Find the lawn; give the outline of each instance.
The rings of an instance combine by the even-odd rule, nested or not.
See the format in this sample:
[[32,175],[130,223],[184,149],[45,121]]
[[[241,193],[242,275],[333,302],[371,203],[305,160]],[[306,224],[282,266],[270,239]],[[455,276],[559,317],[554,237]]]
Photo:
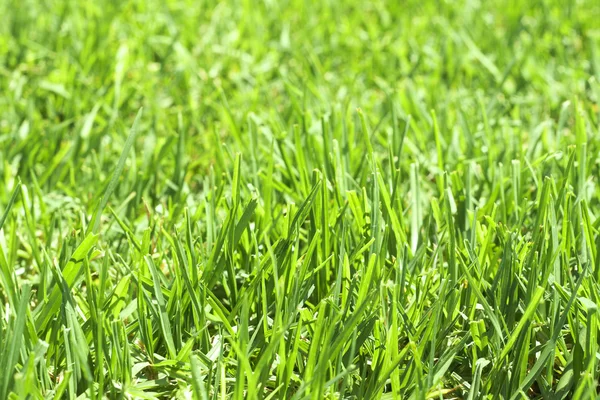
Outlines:
[[600,2],[593,0],[423,0],[419,1],[297,0],[128,0],[0,0],[0,303],[0,400],[9,399],[470,399],[596,399],[600,367]]

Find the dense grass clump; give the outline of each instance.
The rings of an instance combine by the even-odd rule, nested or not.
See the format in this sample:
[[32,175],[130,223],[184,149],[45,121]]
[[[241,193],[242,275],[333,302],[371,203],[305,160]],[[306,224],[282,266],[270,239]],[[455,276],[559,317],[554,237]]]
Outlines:
[[0,399],[392,399],[525,399],[597,398],[600,345],[600,3],[594,0],[476,1],[227,1],[147,0],[82,2],[67,0],[0,0],[0,302]]

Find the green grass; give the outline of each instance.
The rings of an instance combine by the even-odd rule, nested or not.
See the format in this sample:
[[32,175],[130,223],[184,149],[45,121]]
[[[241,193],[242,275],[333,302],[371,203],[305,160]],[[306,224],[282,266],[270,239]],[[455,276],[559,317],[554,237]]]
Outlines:
[[594,0],[474,1],[228,1],[148,0],[83,2],[67,0],[0,0],[0,302],[0,399],[264,399],[567,399],[596,399],[600,364],[600,3]]

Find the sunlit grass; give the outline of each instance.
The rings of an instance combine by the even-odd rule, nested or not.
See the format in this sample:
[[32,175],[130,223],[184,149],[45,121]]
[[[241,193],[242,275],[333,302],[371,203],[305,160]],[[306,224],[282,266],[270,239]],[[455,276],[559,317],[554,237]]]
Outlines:
[[407,3],[342,1],[305,2],[297,0],[252,2],[172,1],[85,2],[0,0],[0,298],[4,305],[0,319],[0,398],[283,399],[596,398],[599,372],[600,215],[600,4],[594,1],[411,1]]

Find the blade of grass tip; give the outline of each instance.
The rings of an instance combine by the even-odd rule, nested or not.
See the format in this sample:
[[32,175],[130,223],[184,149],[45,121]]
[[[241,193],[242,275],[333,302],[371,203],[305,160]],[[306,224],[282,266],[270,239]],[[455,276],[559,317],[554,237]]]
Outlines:
[[411,203],[411,208],[412,210],[410,224],[411,236],[410,247],[412,254],[415,254],[417,249],[419,238],[421,218],[421,209],[420,188],[418,176],[418,164],[413,163],[410,167],[410,181]]
[[328,118],[324,117],[321,120],[321,126],[323,146],[323,166],[322,170],[327,180],[332,180],[334,177],[333,167],[330,158],[331,152],[330,145],[331,139],[330,128],[330,124]]
[[255,210],[258,203],[256,199],[251,199],[245,208],[242,215],[239,220],[235,227],[233,241],[231,246],[236,246],[240,240],[243,234],[249,226],[250,222]]
[[[310,169],[305,156],[304,151],[304,145],[302,139],[302,134],[301,127],[297,124],[293,126],[294,141],[296,164],[298,168],[298,172],[300,176],[300,181],[302,188],[303,192],[308,192],[310,183],[310,179],[309,174]],[[271,169],[273,162],[274,158],[270,156],[269,162],[269,166]]]
[[[13,272],[5,258],[3,250],[0,247],[0,278],[5,289],[8,293],[10,299],[9,303],[13,307],[16,303],[16,294],[13,279]],[[0,232],[4,224],[7,219],[14,204],[20,192],[21,182],[19,179],[14,188],[11,196],[2,216],[0,218]]]
[[191,280],[187,271],[189,267],[182,244],[179,240],[173,240],[168,236],[166,236],[170,243],[179,261],[179,266],[181,271],[182,279],[186,287],[189,292],[190,299],[193,307],[196,312],[198,317],[201,318],[202,316],[202,309],[198,298],[194,289],[195,285]]
[[234,338],[228,338],[232,348],[238,357],[238,368],[241,368],[241,373],[245,375],[248,382],[247,387],[247,399],[252,399],[257,398],[255,391],[256,387],[255,383],[256,379],[255,375],[250,362],[246,354],[241,348]]
[[[394,168],[396,169],[396,173],[395,178],[393,184],[393,189],[391,197],[392,201],[395,201],[400,184],[401,170],[402,152],[405,140],[406,137],[411,126],[411,117],[409,114],[405,120],[405,124],[396,153],[396,162]],[[395,121],[394,125],[397,123]]]
[[307,217],[313,204],[315,200],[316,195],[321,186],[322,182],[320,178],[315,184],[306,199],[302,203],[296,211],[293,218],[288,230],[288,238],[292,238],[296,234],[300,227]]
[[39,246],[35,244],[37,243],[36,228],[36,224],[37,222],[34,210],[34,202],[35,198],[30,199],[29,192],[26,185],[21,185],[21,202],[24,213],[26,230],[28,234],[30,241],[33,258],[38,266],[38,267],[42,265],[42,260]]
[[16,367],[21,351],[21,344],[23,339],[25,324],[27,316],[27,308],[29,301],[30,289],[30,285],[25,285],[22,290],[21,297],[15,314],[16,318],[13,326],[9,331],[9,335],[5,343],[6,347],[2,349],[2,364],[4,371],[2,379],[0,382],[0,398],[6,399],[9,391],[10,385],[14,375],[14,368]]
[[[447,225],[449,240],[449,246],[448,250],[449,254],[448,259],[448,268],[451,281],[453,285],[457,284],[458,276],[458,270],[456,266],[456,235],[453,215],[456,209],[451,189],[447,187],[445,192],[446,194],[444,203],[444,207],[447,220]],[[449,303],[450,307],[453,307],[454,295],[449,296],[453,300]]]
[[108,186],[99,203],[94,212],[86,233],[97,233],[99,229],[101,215],[108,202],[109,199],[116,187],[125,165],[128,154],[134,142],[143,110],[141,107],[137,114],[129,134],[127,138],[122,152],[117,165],[114,171]]
[[[538,286],[535,291],[530,302],[525,311],[517,326],[512,333],[503,350],[498,358],[498,360],[504,359],[515,344],[522,330],[533,316],[542,297],[544,293],[544,288],[539,286]],[[498,363],[496,364],[498,367],[502,364]]]
[[194,392],[199,400],[208,400],[208,396],[206,391],[206,387],[203,379],[201,375],[201,365],[200,361],[196,355],[192,355],[190,358],[190,362],[192,377],[192,383]]
[[14,187],[9,201],[6,207],[4,212],[0,218],[0,231],[9,215],[10,211],[16,200],[20,192],[21,183],[20,179],[18,179]]
[[232,197],[232,206],[234,209],[238,205],[240,200],[241,178],[240,172],[241,168],[241,159],[242,157],[241,153],[237,153],[236,155],[234,167],[231,197]]
[[482,371],[491,362],[488,360],[483,358],[479,358],[475,363],[476,367],[472,385],[468,395],[467,400],[474,400],[475,398],[479,398],[480,394],[479,389],[481,379]]
[[518,223],[520,216],[520,205],[521,195],[520,191],[521,183],[521,165],[519,160],[512,160],[511,166],[512,180],[513,205],[514,221]]
[[389,192],[387,189],[381,173],[377,172],[376,175],[378,184],[380,188],[379,192],[383,201],[384,206],[386,211],[387,217],[389,219],[392,230],[396,239],[397,243],[406,243],[407,239],[405,234],[401,226],[396,213],[393,207],[390,197]]
[[[62,272],[66,285],[70,287],[73,285],[81,271],[82,260],[86,257],[90,250],[95,244],[99,237],[96,235],[88,235],[80,244],[72,254],[70,259],[63,269]],[[38,332],[42,332],[58,311],[60,306],[60,302],[62,295],[60,287],[57,284],[53,289],[51,294],[46,302],[40,304],[36,309],[34,313]]]
[[578,198],[586,199],[585,186],[586,174],[587,152],[587,142],[586,125],[583,111],[581,109],[579,102],[575,100],[575,120],[576,142],[579,151],[578,160],[579,171],[578,172],[578,190],[577,194]]
[[474,291],[476,296],[479,300],[496,333],[496,334],[501,341],[504,342],[504,337],[502,329],[500,322],[478,286],[479,281],[474,279],[469,271],[469,267],[461,260],[458,264],[466,278],[469,284],[469,287]]
[[442,356],[438,359],[432,372],[434,373],[432,381],[431,387],[434,387],[437,383],[441,381],[450,367],[452,363],[456,361],[456,355],[464,349],[470,336],[467,334],[459,341],[450,348],[446,350]]
[[153,278],[154,288],[155,294],[159,309],[159,320],[164,339],[171,358],[175,358],[177,353],[175,349],[174,341],[172,336],[172,332],[166,307],[166,303],[162,292],[161,281],[157,269],[150,255],[146,255],[144,258]]

